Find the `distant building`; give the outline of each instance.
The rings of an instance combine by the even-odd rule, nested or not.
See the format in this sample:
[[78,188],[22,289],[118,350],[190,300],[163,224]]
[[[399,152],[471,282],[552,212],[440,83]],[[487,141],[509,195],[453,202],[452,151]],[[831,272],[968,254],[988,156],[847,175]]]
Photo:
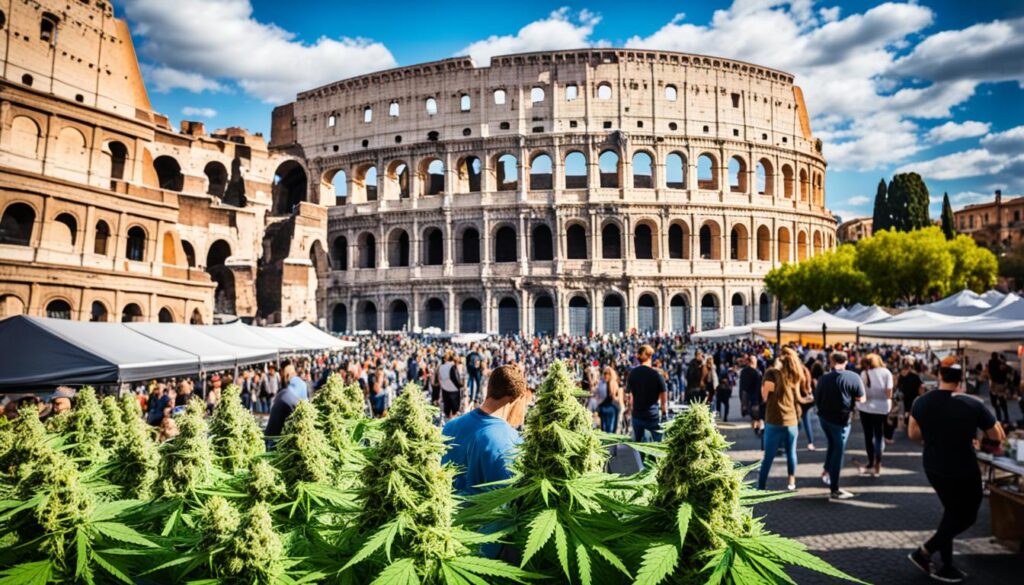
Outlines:
[[840,243],[853,243],[863,238],[869,237],[873,234],[872,229],[873,219],[868,217],[849,220],[840,224],[837,229],[837,238]]
[[1003,249],[1012,247],[1024,241],[1024,197],[1003,200],[1001,191],[996,189],[994,201],[970,205],[954,213],[955,227],[959,233],[969,235],[980,245],[992,249]]

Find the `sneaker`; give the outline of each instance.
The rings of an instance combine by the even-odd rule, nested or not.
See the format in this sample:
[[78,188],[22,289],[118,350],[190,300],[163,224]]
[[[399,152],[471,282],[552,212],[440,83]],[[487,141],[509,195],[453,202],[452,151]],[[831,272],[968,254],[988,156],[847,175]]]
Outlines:
[[932,570],[932,564],[931,557],[925,552],[923,548],[919,547],[912,552],[908,554],[908,559],[918,568],[927,575],[931,576]]
[[823,472],[821,476],[822,483],[827,486],[831,485],[830,477],[828,473],[827,472]]
[[815,445],[813,443],[809,443],[807,447],[808,450],[811,451],[815,451],[816,449]]
[[795,483],[791,483],[787,485],[787,490],[790,491],[794,491],[796,490],[796,486]]
[[930,574],[930,577],[934,580],[946,583],[961,583],[966,579],[966,575],[955,567],[951,565],[944,565],[941,569]]
[[845,490],[840,489],[839,491],[831,492],[830,496],[830,500],[837,500],[835,501],[843,500],[847,500],[851,499],[855,497],[855,495]]

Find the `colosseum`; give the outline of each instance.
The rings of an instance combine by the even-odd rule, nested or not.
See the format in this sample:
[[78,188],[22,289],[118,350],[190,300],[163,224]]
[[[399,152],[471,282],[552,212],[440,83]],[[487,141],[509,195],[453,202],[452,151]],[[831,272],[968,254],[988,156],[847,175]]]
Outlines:
[[301,93],[295,102],[274,110],[271,147],[301,145],[311,179],[310,200],[327,207],[330,274],[323,284],[325,316],[334,330],[438,330],[455,332],[568,333],[705,329],[769,318],[772,306],[761,279],[778,264],[802,259],[835,246],[835,220],[824,206],[824,162],[820,141],[813,137],[802,95],[791,75],[756,65],[712,57],[642,50],[588,49],[500,56],[480,68],[468,58],[455,58],[360,76]]
[[0,317],[23,313],[81,320],[164,321],[204,323],[234,315],[265,323],[318,318],[317,281],[327,271],[324,248],[327,213],[323,207],[306,202],[307,182],[302,152],[294,147],[270,150],[264,137],[234,127],[207,133],[201,123],[183,122],[178,132],[150,105],[126,22],[115,18],[109,3],[37,0],[0,4],[0,306]]

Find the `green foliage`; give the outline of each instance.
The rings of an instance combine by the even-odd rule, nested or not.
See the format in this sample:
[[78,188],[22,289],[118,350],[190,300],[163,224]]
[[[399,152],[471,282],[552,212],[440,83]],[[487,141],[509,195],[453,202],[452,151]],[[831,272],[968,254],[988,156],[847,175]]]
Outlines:
[[120,487],[123,496],[130,499],[148,499],[159,472],[160,457],[149,426],[144,422],[138,402],[131,396],[125,396],[120,406],[122,429],[120,434],[111,448],[108,478],[111,483]]
[[332,374],[323,387],[317,392],[312,401],[319,415],[319,424],[332,450],[331,462],[334,468],[334,473],[339,485],[346,488],[351,487],[358,481],[358,475],[365,464],[358,444],[365,439],[370,426],[370,421],[365,414],[363,393],[358,384],[345,385],[340,375]]
[[888,186],[887,206],[891,217],[890,227],[897,231],[912,231],[931,226],[929,214],[930,197],[926,186],[919,174],[911,172],[894,175]]
[[998,261],[996,257],[990,250],[977,246],[972,237],[965,235],[958,235],[947,243],[947,248],[953,259],[953,269],[947,289],[949,293],[969,288],[978,292],[992,288],[997,283]]
[[953,240],[956,236],[955,219],[948,194],[949,193],[944,193],[942,205],[941,218],[941,228],[944,235],[947,240]]
[[1018,289],[1024,287],[1024,243],[1020,243],[998,259],[998,271],[999,275],[1010,279]]
[[209,423],[214,453],[219,457],[220,466],[227,471],[233,473],[240,472],[248,468],[254,458],[265,452],[265,445],[263,434],[255,420],[241,404],[241,388],[235,384],[230,384],[223,390],[221,398],[214,411]]
[[785,306],[794,307],[805,304],[811,307],[824,307],[853,304],[871,296],[867,276],[856,266],[857,252],[855,246],[845,243],[836,249],[812,257],[800,263],[787,263],[771,271],[766,275],[765,282],[768,289],[781,300]]
[[103,413],[105,423],[101,429],[101,444],[103,448],[108,450],[114,447],[118,440],[125,431],[125,421],[121,406],[113,395],[105,395],[100,403],[101,409]]
[[189,496],[197,489],[208,483],[214,471],[214,462],[212,449],[205,417],[205,406],[202,400],[193,399],[188,404],[184,413],[176,417],[179,433],[174,439],[164,444],[162,449],[157,488],[157,496],[169,498]]
[[291,487],[303,482],[314,483],[328,483],[332,479],[331,452],[329,444],[317,424],[317,412],[312,403],[302,400],[296,407],[285,423],[281,436],[277,441],[273,455],[274,463],[287,485]]
[[72,444],[71,456],[85,464],[101,458],[105,454],[104,444],[104,435],[102,431],[106,425],[106,418],[94,391],[92,387],[87,386],[80,389],[77,393],[74,406],[69,416],[66,429]]
[[889,204],[887,187],[884,179],[880,179],[876,192],[874,202],[872,228],[875,231],[887,230],[892,228],[892,215]]
[[857,265],[868,278],[879,304],[892,305],[896,300],[917,301],[947,294],[953,272],[953,260],[944,237],[938,228],[929,228],[903,233],[888,231],[874,233],[872,237],[857,241]]

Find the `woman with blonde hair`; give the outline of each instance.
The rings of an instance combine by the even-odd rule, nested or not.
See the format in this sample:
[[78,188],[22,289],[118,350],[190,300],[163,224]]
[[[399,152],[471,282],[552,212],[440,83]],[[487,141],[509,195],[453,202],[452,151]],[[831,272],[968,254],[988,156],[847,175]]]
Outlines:
[[718,371],[713,356],[708,355],[704,361],[702,398],[702,402],[712,404],[719,381]]
[[784,347],[779,358],[773,366],[765,371],[761,391],[765,406],[765,428],[763,445],[764,453],[759,472],[758,489],[765,489],[768,476],[778,449],[784,446],[786,455],[788,480],[787,489],[796,490],[795,475],[797,463],[796,444],[797,440],[801,390],[804,383],[804,369],[798,355],[792,348]]
[[601,378],[596,387],[596,397],[598,401],[597,409],[600,419],[600,426],[602,431],[608,433],[617,433],[619,418],[624,407],[623,396],[617,372],[610,366],[605,366],[601,373]]
[[891,409],[894,383],[892,374],[878,354],[872,353],[863,357],[861,361],[862,368],[861,377],[865,388],[866,400],[856,405],[859,411],[865,438],[865,447],[868,460],[866,465],[860,468],[861,473],[877,477],[881,472],[881,461],[884,448],[884,432],[886,420]]

